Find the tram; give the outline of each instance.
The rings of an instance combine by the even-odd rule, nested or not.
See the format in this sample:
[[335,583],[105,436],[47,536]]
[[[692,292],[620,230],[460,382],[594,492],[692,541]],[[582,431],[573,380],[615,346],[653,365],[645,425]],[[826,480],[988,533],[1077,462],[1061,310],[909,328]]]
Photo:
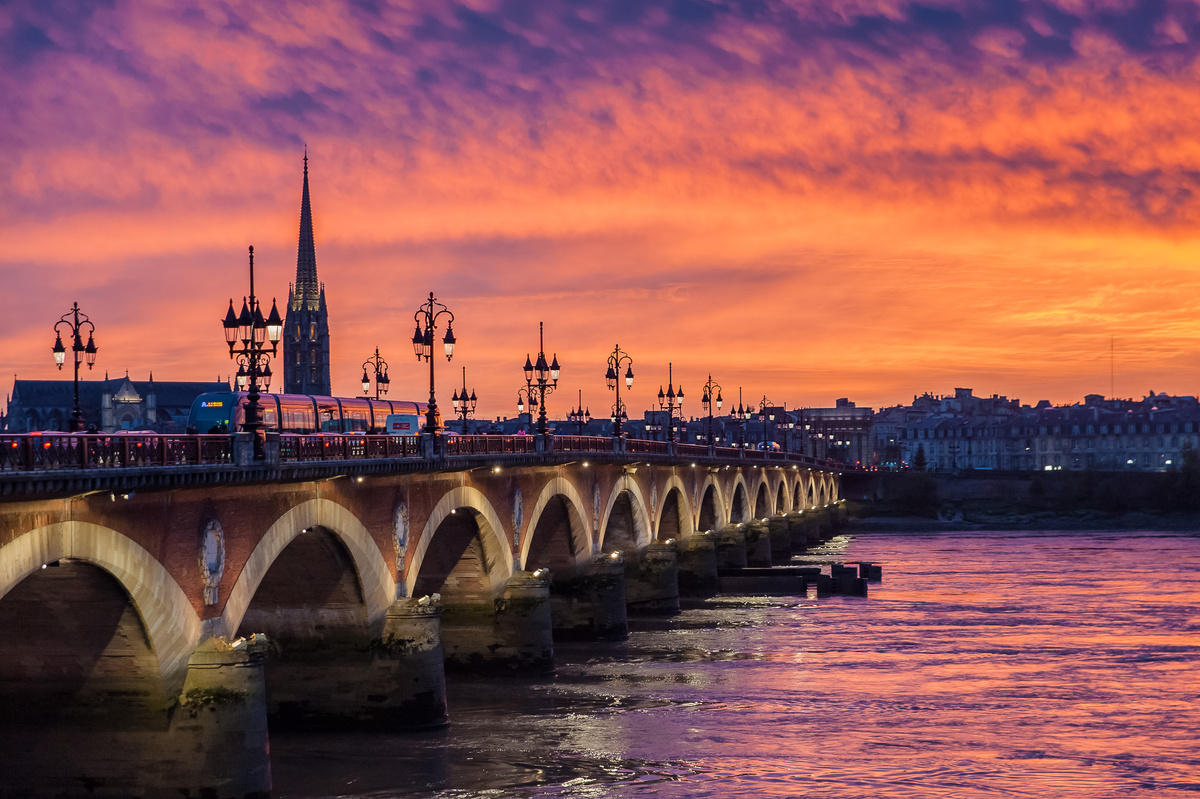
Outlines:
[[[324,396],[261,393],[259,401],[264,427],[269,432],[302,434],[321,433],[372,433],[383,434],[389,432],[389,416],[423,421],[428,408],[427,403],[359,398],[344,398]],[[193,402],[189,416],[189,428],[200,433],[237,431],[245,421],[246,392],[214,392],[202,394]],[[441,427],[440,411],[436,423]],[[420,432],[418,424],[411,432]]]

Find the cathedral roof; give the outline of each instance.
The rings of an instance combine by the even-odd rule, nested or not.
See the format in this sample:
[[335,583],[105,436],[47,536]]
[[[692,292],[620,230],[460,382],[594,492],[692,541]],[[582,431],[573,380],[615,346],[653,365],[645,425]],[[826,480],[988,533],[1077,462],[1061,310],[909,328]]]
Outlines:
[[[102,395],[116,395],[127,382],[142,399],[154,393],[158,407],[189,407],[199,394],[210,392],[229,392],[229,384],[222,382],[178,382],[136,381],[122,377],[107,380],[93,381],[81,380],[79,384],[80,405],[84,407],[99,407]],[[28,380],[16,379],[10,401],[10,407],[32,407],[71,408],[74,402],[73,382],[69,380]]]

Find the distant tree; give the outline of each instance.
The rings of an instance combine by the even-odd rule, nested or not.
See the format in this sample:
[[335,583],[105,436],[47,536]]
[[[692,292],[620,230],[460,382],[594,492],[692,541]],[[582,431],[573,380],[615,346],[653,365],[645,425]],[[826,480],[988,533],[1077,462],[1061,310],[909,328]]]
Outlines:
[[926,471],[927,465],[927,460],[923,445],[918,445],[918,448],[914,456],[912,466],[915,471],[922,472]]

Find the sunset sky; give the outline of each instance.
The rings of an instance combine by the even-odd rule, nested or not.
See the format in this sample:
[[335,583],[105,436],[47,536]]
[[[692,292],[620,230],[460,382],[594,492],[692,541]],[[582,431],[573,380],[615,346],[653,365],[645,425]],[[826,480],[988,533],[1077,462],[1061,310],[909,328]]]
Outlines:
[[197,380],[232,373],[219,322],[231,297],[246,294],[246,245],[255,245],[259,293],[282,300],[295,276],[303,149],[308,146],[319,273],[330,301],[334,393],[358,395],[362,363],[377,346],[392,365],[392,397],[424,399],[427,374],[411,355],[412,313],[431,289],[456,312],[457,356],[439,364],[439,396],[447,402],[464,365],[484,416],[512,415],[526,352],[536,352],[539,319],[564,370],[551,415],[563,416],[580,390],[594,415],[606,416],[605,355],[618,342],[636,361],[630,413],[647,408],[671,362],[689,397],[684,412],[700,415],[700,387],[709,370],[731,396],[823,407],[842,395],[875,408],[962,386],[1032,401],[1076,402],[1086,393],[1110,394],[1110,340],[1117,396],[1200,392],[1200,6],[1192,2],[901,2],[897,0],[699,0],[403,2],[76,2],[21,0],[0,5],[0,369],[23,378],[54,378],[52,325],[76,300],[97,324],[97,376]]

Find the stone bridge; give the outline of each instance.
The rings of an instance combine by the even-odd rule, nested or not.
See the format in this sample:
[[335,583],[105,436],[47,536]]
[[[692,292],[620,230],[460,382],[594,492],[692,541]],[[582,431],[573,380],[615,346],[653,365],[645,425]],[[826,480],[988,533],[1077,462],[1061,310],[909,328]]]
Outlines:
[[[343,436],[268,443],[268,462],[249,461],[247,440],[231,437],[228,451],[205,462],[203,437],[193,437],[196,459],[169,455],[171,441],[145,439],[149,463],[129,457],[130,441],[5,439],[0,448],[63,452],[41,465],[27,452],[0,471],[0,701],[9,710],[0,737],[0,771],[27,776],[6,781],[0,795],[125,795],[132,784],[148,795],[268,796],[267,719],[328,726],[412,727],[446,722],[444,669],[550,670],[554,640],[624,638],[629,613],[678,613],[680,596],[716,593],[719,568],[779,563],[838,522],[839,475],[828,464],[785,454],[566,437],[518,441],[427,439],[414,451],[386,452],[394,444]],[[62,772],[66,752],[74,772]]]

